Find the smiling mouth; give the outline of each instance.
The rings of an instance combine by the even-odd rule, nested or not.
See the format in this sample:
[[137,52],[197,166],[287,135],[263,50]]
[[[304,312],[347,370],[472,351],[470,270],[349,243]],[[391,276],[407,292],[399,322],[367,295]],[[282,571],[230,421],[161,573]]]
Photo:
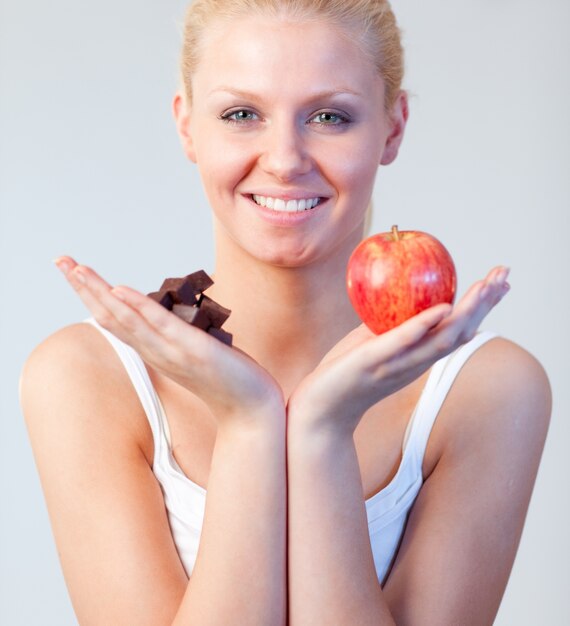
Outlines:
[[280,198],[267,197],[255,194],[250,196],[254,202],[260,206],[268,208],[278,212],[297,212],[309,210],[319,205],[325,198],[318,197],[296,200],[284,200]]

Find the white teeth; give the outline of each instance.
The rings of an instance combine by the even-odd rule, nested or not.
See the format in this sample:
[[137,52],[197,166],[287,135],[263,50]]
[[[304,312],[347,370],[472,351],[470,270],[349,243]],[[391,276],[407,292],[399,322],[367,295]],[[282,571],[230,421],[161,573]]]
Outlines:
[[267,197],[253,194],[253,198],[256,203],[262,206],[272,209],[276,211],[295,212],[301,211],[313,208],[319,203],[319,197],[314,198],[297,200],[291,200],[285,201],[279,198]]

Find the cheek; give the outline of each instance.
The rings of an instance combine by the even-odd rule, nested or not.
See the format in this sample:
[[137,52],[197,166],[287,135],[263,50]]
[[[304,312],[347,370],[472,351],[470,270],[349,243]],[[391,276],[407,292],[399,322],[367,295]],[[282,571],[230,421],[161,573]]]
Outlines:
[[241,145],[237,142],[215,140],[217,136],[213,133],[209,136],[201,137],[196,147],[197,164],[204,184],[209,193],[222,194],[226,192],[231,192],[233,187],[242,179],[251,167],[252,159],[248,156],[249,152],[246,145]]
[[349,192],[367,197],[373,184],[379,164],[380,154],[378,143],[369,141],[344,146],[342,151],[330,151],[327,160],[328,165],[327,172],[331,180],[335,181],[340,192]]

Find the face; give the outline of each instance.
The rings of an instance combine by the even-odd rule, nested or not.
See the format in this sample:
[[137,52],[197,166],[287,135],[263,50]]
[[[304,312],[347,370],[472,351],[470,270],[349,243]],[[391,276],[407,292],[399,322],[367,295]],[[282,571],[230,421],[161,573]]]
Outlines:
[[[178,96],[174,104],[178,127],[188,157],[197,164],[209,202],[224,233],[245,250],[268,263],[291,267],[309,264],[333,252],[350,237],[360,236],[378,165],[395,159],[407,116],[405,99],[399,99],[394,123],[384,114],[384,84],[371,63],[356,45],[331,26],[323,23],[289,23],[270,18],[248,17],[209,29],[198,67],[192,79],[193,97],[189,110],[185,110]],[[284,212],[283,208],[301,211]]]

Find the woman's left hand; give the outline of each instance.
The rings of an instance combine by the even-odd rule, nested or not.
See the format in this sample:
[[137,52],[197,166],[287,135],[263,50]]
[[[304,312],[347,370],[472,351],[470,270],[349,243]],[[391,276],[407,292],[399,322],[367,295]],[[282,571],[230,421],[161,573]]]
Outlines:
[[434,363],[474,337],[480,323],[510,289],[506,281],[509,270],[504,267],[496,267],[482,280],[475,282],[456,306],[441,304],[427,309],[395,328],[378,336],[362,324],[347,335],[328,352],[313,372],[303,379],[290,396],[287,406],[289,427],[301,426],[312,431],[326,431],[343,436],[351,436],[363,415],[371,406],[410,383],[431,367]]

